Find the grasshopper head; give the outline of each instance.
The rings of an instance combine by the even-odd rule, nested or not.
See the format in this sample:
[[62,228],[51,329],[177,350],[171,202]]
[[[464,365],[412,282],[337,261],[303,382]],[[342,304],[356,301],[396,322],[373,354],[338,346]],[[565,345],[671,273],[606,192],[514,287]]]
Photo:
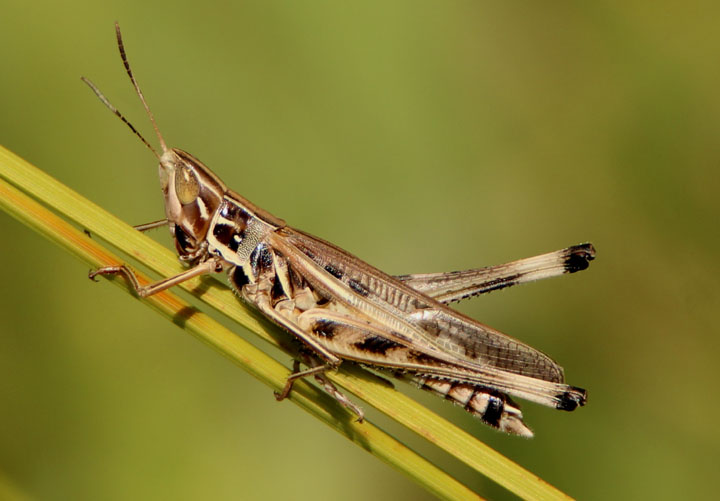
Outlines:
[[123,64],[137,94],[154,128],[162,153],[161,155],[108,100],[92,82],[84,77],[82,79],[108,108],[129,127],[134,134],[149,148],[159,161],[159,176],[164,198],[165,210],[171,232],[175,238],[177,249],[181,257],[191,261],[203,257],[202,252],[206,247],[205,241],[214,214],[220,204],[227,189],[220,179],[197,159],[184,151],[168,147],[161,133],[131,69],[127,58],[119,26],[115,24],[117,42]]
[[201,162],[187,152],[174,148],[167,148],[160,157],[159,176],[164,199],[166,217],[170,223],[170,229],[176,240],[176,245],[181,255],[187,255],[199,249],[201,243],[205,240],[213,216],[223,199],[227,186]]

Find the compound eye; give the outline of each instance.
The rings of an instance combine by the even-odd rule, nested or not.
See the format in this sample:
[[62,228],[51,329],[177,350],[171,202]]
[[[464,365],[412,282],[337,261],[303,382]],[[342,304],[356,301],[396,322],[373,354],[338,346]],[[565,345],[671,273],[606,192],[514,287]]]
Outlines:
[[176,195],[181,204],[188,204],[195,201],[198,196],[200,189],[198,180],[192,171],[185,167],[178,167],[175,171],[174,182]]

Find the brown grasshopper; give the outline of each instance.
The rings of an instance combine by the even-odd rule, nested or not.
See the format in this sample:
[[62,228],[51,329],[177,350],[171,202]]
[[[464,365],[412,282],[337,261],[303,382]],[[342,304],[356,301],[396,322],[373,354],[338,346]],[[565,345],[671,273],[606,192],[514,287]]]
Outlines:
[[448,303],[509,286],[586,269],[596,252],[590,243],[498,266],[447,273],[390,276],[330,243],[296,229],[229,189],[212,171],[189,153],[167,146],[128,63],[119,27],[116,23],[117,43],[125,69],[152,123],[162,151],[160,155],[110,103],[89,80],[82,78],[110,110],[126,123],[159,160],[159,177],[164,198],[166,219],[135,227],[141,231],[166,225],[174,239],[179,259],[189,267],[184,273],[141,287],[132,271],[124,266],[107,266],[90,273],[91,279],[98,275],[124,274],[141,297],[146,297],[199,275],[224,272],[237,295],[301,341],[300,359],[308,368],[300,371],[300,361],[295,360],[294,369],[278,399],[289,396],[294,381],[312,374],[332,396],[362,419],[364,413],[331,383],[324,373],[346,361],[393,373],[460,405],[487,424],[508,433],[529,437],[533,432],[523,423],[520,408],[509,395],[570,412],[587,401],[585,390],[564,383],[563,369],[541,352],[447,307]]

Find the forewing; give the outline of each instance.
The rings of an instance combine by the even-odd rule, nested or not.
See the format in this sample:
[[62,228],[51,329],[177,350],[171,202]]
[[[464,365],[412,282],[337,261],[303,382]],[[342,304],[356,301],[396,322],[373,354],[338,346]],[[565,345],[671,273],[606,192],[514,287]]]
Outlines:
[[499,332],[457,312],[406,285],[335,246],[298,230],[286,227],[276,232],[273,237],[273,246],[280,246],[293,268],[318,290],[382,325],[386,326],[391,339],[411,346],[431,357],[473,371],[494,369],[554,383],[563,383],[563,369],[541,352],[517,340]]
[[363,316],[358,317],[324,308],[315,308],[300,315],[304,324],[311,326],[307,334],[313,336],[316,343],[342,358],[384,369],[395,369],[401,372],[408,372],[416,376],[467,384],[478,389],[495,390],[548,406],[565,410],[572,410],[585,402],[585,391],[568,385],[515,374],[486,365],[481,368],[472,369],[440,360],[413,346],[394,339],[392,333],[381,325],[367,322]]

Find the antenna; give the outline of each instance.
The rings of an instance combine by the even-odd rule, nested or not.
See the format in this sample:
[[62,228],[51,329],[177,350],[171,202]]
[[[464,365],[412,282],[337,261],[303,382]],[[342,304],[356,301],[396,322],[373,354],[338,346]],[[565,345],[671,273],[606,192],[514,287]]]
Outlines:
[[[121,57],[127,73],[130,78],[134,88],[141,101],[152,124],[163,152],[169,151],[163,137],[160,132],[153,115],[133,74],[128,60],[126,54],[120,30],[119,24],[115,22],[117,42]],[[131,130],[152,152],[159,160],[161,157],[157,152],[139,132],[109,101],[92,81],[85,77],[81,77],[82,81],[87,84],[104,105],[109,109],[128,126]]]
[[157,152],[145,139],[125,117],[116,109],[95,85],[90,80],[85,77],[81,77],[81,80],[87,84],[106,107],[109,109],[127,125],[131,130],[152,152],[159,160],[160,157]]
[[152,124],[159,142],[164,153],[168,149],[163,137],[160,132],[153,115],[135,78],[130,67],[129,61],[128,61],[125,50],[119,25],[117,21],[115,23],[115,28],[118,46],[119,51],[127,73],[130,78],[135,90],[143,105]]

